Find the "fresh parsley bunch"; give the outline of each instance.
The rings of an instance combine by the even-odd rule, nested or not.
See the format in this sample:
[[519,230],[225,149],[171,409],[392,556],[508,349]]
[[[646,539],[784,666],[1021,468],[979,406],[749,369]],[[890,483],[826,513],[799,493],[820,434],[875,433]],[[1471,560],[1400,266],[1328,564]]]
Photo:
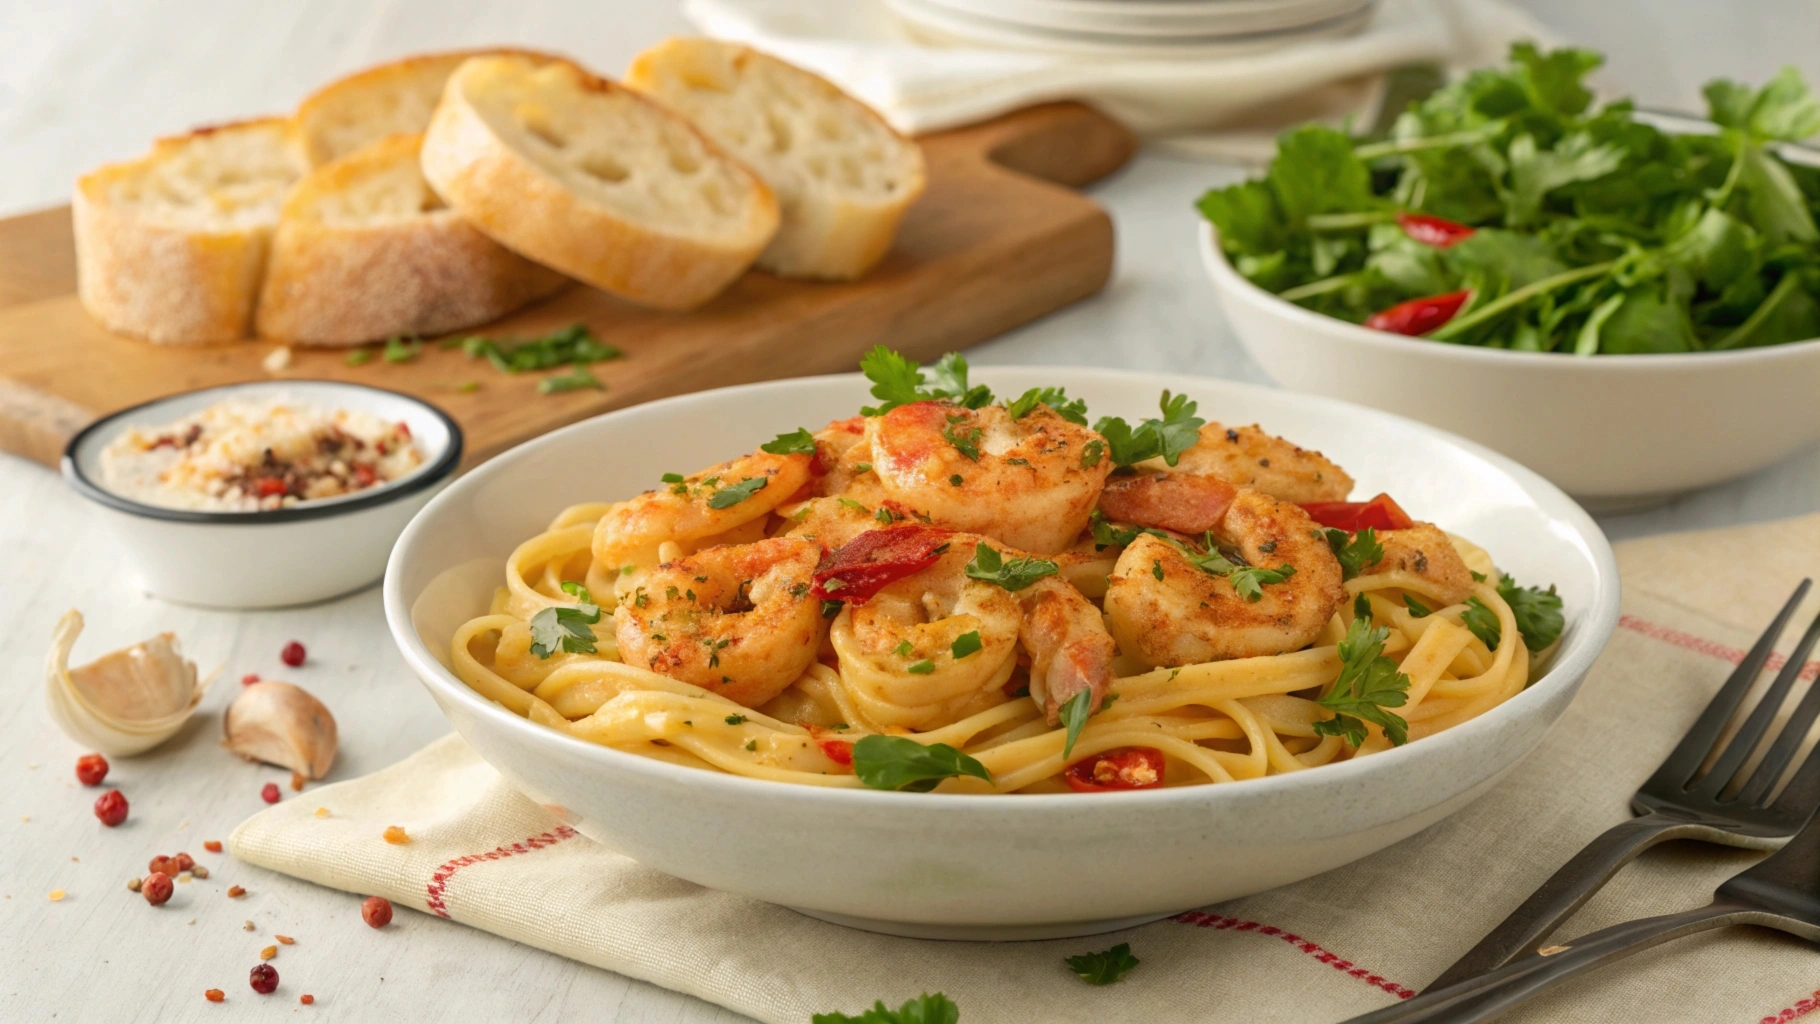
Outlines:
[[1368,607],[1356,615],[1337,649],[1343,666],[1331,690],[1316,701],[1320,706],[1335,713],[1334,717],[1313,723],[1315,734],[1341,736],[1347,744],[1356,748],[1367,739],[1366,721],[1379,725],[1394,746],[1407,742],[1407,721],[1387,709],[1404,706],[1408,698],[1409,677],[1398,670],[1396,663],[1381,653],[1390,630],[1385,627],[1372,627]]
[[[1266,177],[1207,192],[1198,207],[1219,229],[1223,250],[1252,282],[1311,309],[1357,323],[1409,301],[1466,294],[1457,311],[1410,323],[1436,340],[1524,351],[1593,355],[1723,350],[1778,344],[1820,336],[1820,170],[1783,160],[1776,145],[1820,133],[1820,104],[1792,68],[1758,89],[1719,79],[1705,88],[1713,133],[1671,134],[1640,120],[1627,99],[1597,106],[1583,80],[1604,58],[1582,48],[1548,51],[1519,42],[1504,68],[1480,70],[1410,106],[1386,137],[1356,140],[1330,128],[1311,124],[1285,133]],[[1423,231],[1425,218],[1444,218],[1441,232]]]

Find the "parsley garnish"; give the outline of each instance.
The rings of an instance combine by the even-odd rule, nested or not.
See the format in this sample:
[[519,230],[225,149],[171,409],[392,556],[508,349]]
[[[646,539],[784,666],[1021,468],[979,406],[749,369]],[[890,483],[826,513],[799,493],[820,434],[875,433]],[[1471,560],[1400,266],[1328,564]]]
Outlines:
[[1465,609],[1462,614],[1462,623],[1492,651],[1496,651],[1501,641],[1501,625],[1495,613],[1478,598],[1474,596],[1467,599]]
[[1081,426],[1087,426],[1086,404],[1083,399],[1068,399],[1064,388],[1056,387],[1030,388],[1006,406],[1012,420],[1020,419],[1035,409],[1038,404],[1045,405],[1064,419]]
[[931,371],[935,387],[931,393],[934,397],[947,399],[965,408],[976,409],[992,403],[993,393],[984,385],[970,385],[968,379],[969,367],[966,359],[957,352],[950,352],[939,358]]
[[964,566],[964,572],[967,577],[996,584],[1011,592],[1022,590],[1043,578],[1057,573],[1060,569],[1055,562],[1024,555],[1005,562],[1000,552],[981,542],[976,545],[975,557]]
[[990,403],[993,396],[984,385],[970,386],[968,382],[968,364],[957,352],[945,355],[933,366],[934,388],[928,387],[924,373],[913,361],[879,344],[860,359],[860,369],[873,384],[871,394],[882,401],[880,405],[862,408],[862,414],[869,416],[881,415],[901,405],[930,400],[948,400],[965,408],[975,409]]
[[553,375],[540,381],[537,390],[542,394],[551,394],[587,388],[605,390],[605,386],[585,365],[575,364],[564,374]]
[[686,480],[683,475],[672,472],[665,472],[660,478],[662,482],[674,484],[677,483],[682,483]]
[[372,349],[362,347],[349,352],[345,359],[346,366],[359,366],[372,360],[374,354]]
[[1488,578],[1486,574],[1472,570],[1468,571],[1475,582],[1485,582]]
[[1407,723],[1400,716],[1383,709],[1402,706],[1407,702],[1408,676],[1398,671],[1395,663],[1381,653],[1389,632],[1388,626],[1373,628],[1367,615],[1354,618],[1338,648],[1342,666],[1333,688],[1316,702],[1321,706],[1336,713],[1334,718],[1313,722],[1315,734],[1339,736],[1356,749],[1368,737],[1364,722],[1378,723],[1394,746],[1407,742]]
[[1124,466],[1161,456],[1170,467],[1176,465],[1181,454],[1198,442],[1200,428],[1206,421],[1194,415],[1198,404],[1183,395],[1174,395],[1165,389],[1161,395],[1159,406],[1163,415],[1161,419],[1146,419],[1133,429],[1123,418],[1103,417],[1092,428],[1106,439],[1114,465]]
[[959,635],[951,644],[951,652],[954,659],[958,660],[978,652],[982,649],[983,645],[980,633],[976,630]]
[[806,428],[798,428],[795,432],[778,434],[773,440],[760,446],[761,451],[773,454],[799,454],[814,455],[817,449],[815,438]]
[[956,431],[957,422],[966,418],[961,416],[950,416],[941,431],[942,437],[955,447],[962,455],[971,461],[976,462],[980,459],[979,442],[983,434],[982,429],[976,426],[966,428],[962,431]]
[[894,512],[889,508],[885,506],[880,506],[874,514],[874,518],[884,524],[889,525],[903,518],[903,516]]
[[1103,460],[1105,449],[1105,442],[1099,439],[1095,439],[1088,442],[1083,448],[1080,460],[1080,466],[1085,469],[1094,468]]
[[1066,965],[1084,981],[1093,985],[1108,985],[1117,981],[1126,973],[1141,962],[1132,954],[1128,943],[1120,943],[1103,952],[1093,952],[1065,958]]
[[1152,570],[1152,574],[1156,580],[1161,581],[1165,580],[1165,572],[1159,561],[1153,559]]
[[1374,528],[1366,527],[1356,535],[1349,535],[1343,530],[1328,528],[1324,530],[1325,536],[1343,570],[1343,579],[1353,579],[1366,569],[1377,564],[1384,556],[1382,545],[1376,540]]
[[843,606],[843,602],[839,600],[824,600],[822,603],[821,612],[824,619],[832,619],[838,616]]
[[980,762],[947,744],[924,745],[906,736],[868,735],[854,742],[853,767],[856,775],[865,786],[878,789],[927,793],[943,780],[965,775],[992,782],[991,775]]
[[[1166,538],[1179,549],[1189,562],[1210,575],[1221,576],[1231,582],[1237,594],[1250,602],[1260,601],[1263,595],[1262,585],[1280,583],[1295,575],[1294,565],[1286,564],[1271,568],[1235,564],[1219,552],[1210,531],[1204,538],[1205,554],[1199,554],[1172,538]],[[1157,578],[1163,579],[1158,565]]]
[[737,483],[719,489],[708,500],[709,507],[713,509],[724,509],[743,501],[768,485],[768,477],[748,477]]
[[889,1010],[881,1000],[872,1008],[856,1016],[835,1012],[812,1015],[811,1024],[959,1024],[959,1008],[941,993],[922,995],[905,1003],[896,1010]]
[[949,483],[954,486],[959,486],[964,482],[964,478],[958,474],[954,474],[949,477]]
[[750,752],[756,752],[757,747],[756,740],[749,740],[745,745],[744,749]]
[[913,644],[907,639],[901,641],[894,649],[893,653],[900,657],[907,657],[914,652]]
[[1432,614],[1432,610],[1416,599],[1413,595],[1404,594],[1404,603],[1412,615],[1417,618],[1422,618]]
[[412,361],[419,355],[422,349],[422,341],[416,338],[406,339],[402,336],[395,335],[385,342],[381,355],[386,362],[397,364]]
[[746,718],[741,714],[731,714],[725,717],[725,723],[731,726],[736,726],[745,722]]
[[1058,709],[1060,722],[1066,727],[1063,755],[1064,759],[1070,756],[1072,749],[1091,714],[1092,694],[1090,689],[1081,689]]
[[1496,590],[1511,608],[1517,625],[1527,647],[1532,651],[1541,651],[1555,642],[1564,629],[1563,604],[1553,585],[1545,591],[1538,587],[1520,587],[1510,575],[1502,573]]
[[865,514],[871,514],[871,509],[859,501],[843,496],[837,496],[838,503],[843,507]]
[[935,665],[932,660],[924,659],[911,664],[906,667],[906,671],[912,674],[926,675],[931,674],[935,671]]
[[1098,551],[1108,547],[1117,546],[1122,547],[1128,545],[1140,535],[1147,534],[1166,540],[1173,540],[1167,534],[1160,530],[1138,527],[1119,528],[1112,526],[1097,508],[1090,513],[1089,526]]
[[510,374],[555,368],[567,364],[583,364],[620,358],[623,353],[598,341],[585,323],[576,323],[545,336],[519,341],[496,341],[478,335],[448,339],[441,344],[443,348],[459,348],[471,359],[485,358],[501,372]]
[[529,623],[532,639],[530,651],[541,659],[547,659],[559,650],[569,653],[591,654],[596,652],[596,636],[589,627],[599,621],[601,612],[585,585],[566,580],[560,585],[563,591],[578,599],[577,607],[556,606],[542,609],[533,616]]

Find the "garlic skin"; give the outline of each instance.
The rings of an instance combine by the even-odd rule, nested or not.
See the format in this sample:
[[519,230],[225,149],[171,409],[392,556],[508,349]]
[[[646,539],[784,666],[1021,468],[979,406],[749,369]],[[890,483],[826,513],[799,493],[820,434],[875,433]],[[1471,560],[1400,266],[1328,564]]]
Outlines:
[[280,681],[263,681],[245,686],[227,710],[223,719],[224,735],[223,746],[245,758],[288,768],[310,779],[319,779],[328,773],[338,750],[338,730],[333,716],[321,702],[300,687]]
[[195,711],[208,685],[206,680],[199,683],[196,664],[182,657],[176,637],[168,632],[129,647],[112,652],[74,670],[68,667],[69,656],[84,627],[83,615],[72,609],[58,621],[46,661],[47,703],[52,718],[68,736],[85,746],[113,756],[129,756],[150,750],[174,735]]

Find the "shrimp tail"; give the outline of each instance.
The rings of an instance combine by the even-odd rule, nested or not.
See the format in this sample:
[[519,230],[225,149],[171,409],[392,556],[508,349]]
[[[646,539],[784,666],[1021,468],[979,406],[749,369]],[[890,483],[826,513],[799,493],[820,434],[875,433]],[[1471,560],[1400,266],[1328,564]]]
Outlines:
[[1056,581],[1043,581],[1027,599],[1022,639],[1032,661],[1030,673],[1032,696],[1039,702],[1050,725],[1058,724],[1061,707],[1084,690],[1091,692],[1090,711],[1097,711],[1102,705],[1112,677],[1112,661],[1117,652],[1115,642],[1105,628],[1098,612],[1069,585]]
[[1114,652],[1108,636],[1104,644],[1090,636],[1084,636],[1066,644],[1054,654],[1040,673],[1044,681],[1044,713],[1049,726],[1060,724],[1060,708],[1084,689],[1091,693],[1089,712],[1097,712],[1103,704],[1111,678],[1110,663]]

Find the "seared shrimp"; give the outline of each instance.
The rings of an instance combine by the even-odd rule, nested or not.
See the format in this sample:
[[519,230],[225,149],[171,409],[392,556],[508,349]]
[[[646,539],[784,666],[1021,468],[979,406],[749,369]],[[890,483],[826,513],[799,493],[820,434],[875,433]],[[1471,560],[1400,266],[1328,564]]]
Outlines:
[[796,681],[815,659],[825,625],[818,602],[810,594],[820,549],[802,539],[780,537],[749,544],[715,547],[664,564],[644,575],[631,593],[623,597],[613,616],[621,660],[708,689],[749,708],[764,704]]
[[1214,478],[1234,485],[1260,491],[1278,499],[1298,503],[1345,500],[1354,483],[1345,471],[1317,451],[1302,448],[1282,438],[1266,433],[1257,425],[1232,428],[1210,421],[1199,430],[1199,441],[1181,455],[1175,468],[1168,467],[1158,458],[1138,465],[1139,471],[1166,471]]
[[839,548],[863,533],[896,523],[917,519],[915,513],[899,503],[888,499],[871,504],[855,495],[876,499],[882,495],[877,489],[856,487],[838,496],[812,498],[795,506],[788,506],[778,511],[787,517],[783,535],[815,542],[827,549]]
[[938,524],[988,536],[1008,546],[1048,556],[1068,548],[1086,525],[1112,463],[1102,437],[1041,405],[1017,420],[1002,405],[970,410],[947,402],[919,402],[897,407],[866,422],[872,465],[887,496],[932,516]]
[[[592,550],[596,566],[608,571],[628,565],[646,569],[660,562],[659,547],[667,542],[681,545],[685,553],[759,520],[792,497],[811,478],[812,456],[801,454],[774,455],[762,451],[714,466],[609,507],[599,520],[593,537]],[[729,503],[728,492],[746,495]]]
[[814,468],[817,474],[811,485],[811,492],[818,496],[831,496],[847,490],[857,478],[870,472],[869,446],[865,444],[865,416],[857,416],[846,419],[833,421],[815,435],[817,449]]
[[1020,636],[1030,657],[1030,692],[1052,726],[1059,723],[1060,708],[1083,690],[1091,692],[1089,710],[1097,710],[1103,703],[1112,674],[1111,663],[1118,650],[1100,612],[1073,586],[1057,578],[1044,578],[1018,594],[1025,613]]
[[1447,534],[1431,523],[1417,523],[1407,529],[1376,531],[1376,539],[1383,549],[1383,556],[1375,563],[1362,569],[1360,576],[1392,575],[1402,577],[1398,581],[1445,606],[1464,602],[1470,595],[1474,581],[1469,568]]
[[1341,569],[1323,534],[1298,506],[1256,491],[1240,490],[1210,533],[1218,546],[1231,548],[1246,565],[1269,569],[1293,568],[1293,575],[1280,582],[1264,583],[1256,601],[1240,593],[1230,577],[1205,570],[1189,555],[1198,553],[1184,542],[1143,533],[1134,538],[1119,557],[1103,603],[1122,653],[1151,666],[1170,666],[1283,653],[1303,648],[1317,637],[1345,595]]

